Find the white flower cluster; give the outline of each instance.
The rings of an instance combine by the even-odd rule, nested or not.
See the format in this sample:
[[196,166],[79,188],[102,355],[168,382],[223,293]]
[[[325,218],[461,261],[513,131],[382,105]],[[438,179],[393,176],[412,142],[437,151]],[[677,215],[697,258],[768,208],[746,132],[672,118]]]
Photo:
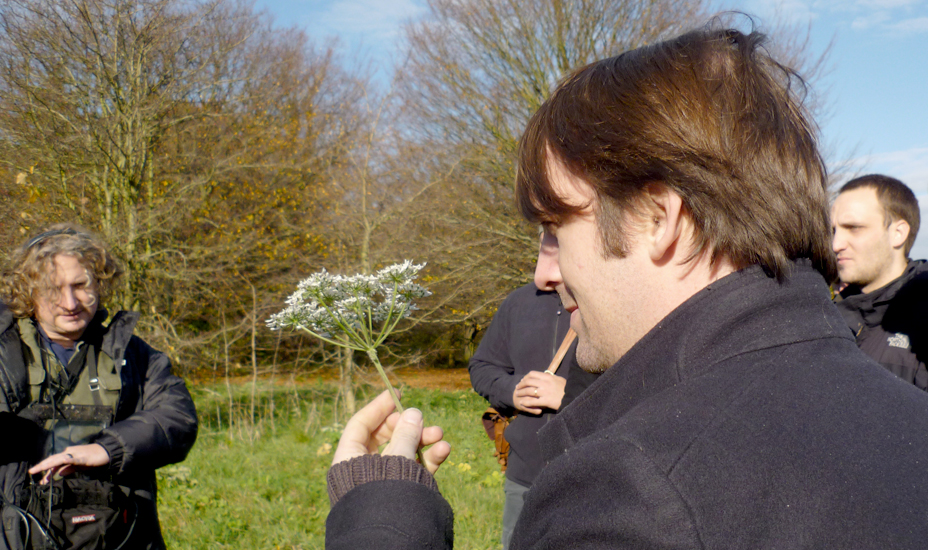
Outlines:
[[[415,264],[407,260],[402,263],[389,266],[372,275],[357,274],[352,276],[334,275],[324,269],[299,283],[297,291],[288,298],[286,308],[268,319],[267,324],[272,330],[287,328],[305,330],[325,338],[335,337],[344,342],[340,336],[347,336],[348,340],[365,348],[383,340],[400,319],[409,316],[410,312],[416,309],[413,300],[432,294],[414,281],[425,264]],[[375,326],[380,328],[378,336],[374,336]]]

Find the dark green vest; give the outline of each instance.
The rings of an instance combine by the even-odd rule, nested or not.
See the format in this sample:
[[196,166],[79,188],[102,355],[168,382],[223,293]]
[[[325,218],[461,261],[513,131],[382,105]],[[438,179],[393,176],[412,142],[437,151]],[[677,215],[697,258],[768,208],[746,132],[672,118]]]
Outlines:
[[[23,357],[27,370],[30,393],[28,406],[36,417],[44,420],[45,429],[54,434],[53,441],[49,441],[45,454],[52,454],[63,451],[68,445],[86,444],[101,430],[112,423],[121,388],[121,378],[113,360],[100,350],[99,342],[81,340],[76,343],[77,347],[69,365],[62,365],[55,354],[42,343],[41,337],[31,319],[22,318],[17,320],[23,349]],[[77,374],[77,381],[72,381],[67,372]],[[96,376],[91,372],[96,367]]]

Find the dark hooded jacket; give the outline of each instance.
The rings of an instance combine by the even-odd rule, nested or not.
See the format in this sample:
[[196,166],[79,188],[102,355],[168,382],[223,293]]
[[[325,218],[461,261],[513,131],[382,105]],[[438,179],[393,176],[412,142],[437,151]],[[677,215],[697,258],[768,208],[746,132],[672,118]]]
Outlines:
[[[757,266],[729,275],[704,288],[664,318],[613,366],[541,430],[542,451],[548,463],[529,492],[511,544],[514,549],[638,548],[667,549],[752,548],[923,549],[928,541],[928,476],[924,476],[928,446],[928,396],[888,373],[857,348],[820,274],[802,261],[784,283],[778,283]],[[334,492],[345,495],[334,505],[327,521],[327,548],[437,548],[450,541],[447,505],[438,492],[411,481],[372,481],[355,471],[356,487],[345,484]],[[390,495],[390,508],[371,512],[367,502],[381,502]],[[356,459],[332,467],[350,472]]]
[[837,306],[854,334],[859,348],[895,375],[923,390],[928,390],[928,287],[928,261],[911,261],[902,275],[884,287],[865,294],[861,293],[858,286],[852,285],[842,291]]
[[[138,506],[138,518],[131,538],[124,547],[154,549],[164,548],[157,515],[155,469],[165,465],[182,461],[194,444],[198,428],[197,417],[192,399],[182,379],[172,374],[168,357],[147,345],[143,340],[132,334],[139,317],[138,312],[118,312],[108,326],[98,328],[103,332],[101,351],[111,358],[118,372],[122,386],[116,407],[115,422],[98,435],[94,441],[106,449],[110,457],[108,468],[116,484],[132,489],[131,497]],[[4,426],[12,426],[20,432],[28,429],[15,415],[28,405],[30,398],[29,385],[17,323],[8,309],[0,303],[0,415]],[[24,456],[17,456],[18,449],[8,448],[0,462],[0,487],[6,501],[19,504],[19,491],[31,459],[23,462]],[[106,317],[106,311],[99,311],[92,322],[102,324]],[[4,510],[4,525],[17,525],[17,521],[8,521]],[[15,540],[17,535],[8,531],[6,539]],[[5,543],[0,539],[0,550],[4,550]]]

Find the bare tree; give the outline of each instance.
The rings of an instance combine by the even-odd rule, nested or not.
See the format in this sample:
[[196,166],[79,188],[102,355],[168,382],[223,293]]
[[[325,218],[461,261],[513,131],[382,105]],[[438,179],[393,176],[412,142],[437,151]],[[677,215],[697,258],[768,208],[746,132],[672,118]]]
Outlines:
[[116,248],[128,271],[127,286],[121,294],[120,307],[136,309],[152,268],[164,272],[171,261],[179,261],[177,235],[188,214],[225,183],[257,177],[281,180],[309,169],[308,164],[316,161],[325,118],[324,79],[331,60],[325,54],[308,56],[305,37],[294,31],[273,31],[267,18],[252,12],[251,3],[232,0],[9,0],[0,7],[0,133],[6,150],[3,158],[16,171],[33,170],[28,184],[42,188],[52,200],[99,229]]
[[[358,79],[353,87],[364,92],[355,110],[359,124],[352,137],[341,142],[337,162],[329,173],[330,178],[326,188],[330,196],[322,213],[325,225],[331,228],[328,240],[330,248],[322,265],[333,271],[369,274],[386,265],[408,259],[419,261],[425,259],[410,236],[410,228],[423,200],[433,188],[449,176],[446,172],[422,170],[422,164],[428,164],[427,152],[403,135],[402,127],[395,123],[399,105],[392,88],[381,94],[376,92],[370,82]],[[340,395],[348,413],[353,414],[355,406],[354,396],[355,356],[349,351],[340,352]],[[389,359],[409,360],[418,354],[411,345]],[[392,335],[391,340],[408,330],[408,325]],[[455,170],[452,164],[446,167],[448,172]]]
[[707,2],[682,0],[428,0],[429,14],[406,28],[407,60],[401,71],[407,130],[424,148],[438,152],[430,162],[439,172],[449,165],[459,165],[452,178],[430,197],[440,207],[421,213],[420,248],[430,250],[430,261],[450,267],[440,275],[435,287],[444,298],[443,308],[431,318],[457,327],[448,344],[472,346],[477,332],[487,324],[497,302],[514,288],[531,279],[537,235],[514,211],[512,189],[518,140],[527,121],[547,97],[560,78],[584,64],[667,37],[705,15]]
[[[269,17],[253,12],[251,3],[241,0],[10,0],[0,4],[0,158],[6,174],[23,174],[9,189],[22,213],[58,209],[57,215],[33,217],[78,219],[107,237],[128,270],[127,284],[118,297],[118,307],[145,310],[145,329],[176,354],[203,360],[223,349],[221,312],[255,324],[274,307],[297,262],[324,253],[325,235],[314,217],[326,202],[328,174],[358,122],[350,106],[358,97],[330,47],[315,47],[300,30],[273,28]],[[237,350],[244,358],[262,344],[263,330],[250,350]],[[241,291],[255,286],[255,296]]]
[[[518,285],[530,281],[536,244],[535,231],[523,223],[513,207],[512,183],[514,179],[518,140],[530,116],[537,110],[561,78],[585,64],[673,36],[709,20],[710,1],[699,0],[428,0],[429,14],[405,28],[407,62],[401,67],[407,131],[424,147],[440,152],[430,161],[439,172],[445,164],[459,165],[454,176],[430,197],[441,206],[421,215],[420,248],[430,250],[430,260],[450,267],[441,276],[438,285],[446,299],[444,308],[431,318],[455,325],[457,333],[451,340],[472,344],[476,333],[486,325],[499,300]],[[807,30],[777,19],[771,27],[772,47],[789,64],[816,78],[823,73],[825,56],[810,56]],[[747,17],[731,13],[720,17],[734,22]]]

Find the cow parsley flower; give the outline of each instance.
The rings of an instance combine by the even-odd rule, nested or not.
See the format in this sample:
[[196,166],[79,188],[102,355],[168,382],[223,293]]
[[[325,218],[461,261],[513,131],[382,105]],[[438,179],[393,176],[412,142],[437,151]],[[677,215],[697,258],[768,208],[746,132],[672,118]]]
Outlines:
[[379,360],[377,349],[387,338],[401,320],[417,309],[413,301],[429,296],[430,292],[414,281],[425,264],[416,264],[406,259],[403,263],[388,266],[371,275],[357,274],[352,276],[334,275],[323,269],[300,282],[296,291],[286,299],[287,307],[267,320],[268,327],[273,330],[289,329],[302,330],[328,343],[366,353],[373,363],[393,398],[397,411],[402,412],[403,408]]

